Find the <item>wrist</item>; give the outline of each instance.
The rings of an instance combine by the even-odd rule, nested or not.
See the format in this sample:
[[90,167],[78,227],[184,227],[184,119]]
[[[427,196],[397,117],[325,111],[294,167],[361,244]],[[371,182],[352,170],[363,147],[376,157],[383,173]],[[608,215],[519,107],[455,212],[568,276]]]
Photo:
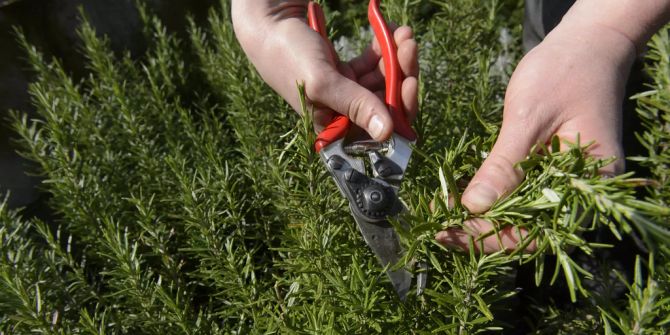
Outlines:
[[664,0],[647,0],[643,1],[637,0],[578,0],[565,15],[561,23],[582,26],[599,26],[605,30],[617,33],[624,37],[634,45],[636,54],[640,54],[644,50],[646,43],[654,33],[670,20],[670,1]]
[[558,26],[548,34],[544,42],[552,43],[559,46],[567,51],[573,51],[581,57],[587,57],[595,59],[604,64],[609,64],[617,68],[623,78],[627,78],[629,70],[634,62],[637,55],[637,49],[633,40],[628,36],[617,30],[605,25],[592,21],[581,20],[572,18],[565,18]]

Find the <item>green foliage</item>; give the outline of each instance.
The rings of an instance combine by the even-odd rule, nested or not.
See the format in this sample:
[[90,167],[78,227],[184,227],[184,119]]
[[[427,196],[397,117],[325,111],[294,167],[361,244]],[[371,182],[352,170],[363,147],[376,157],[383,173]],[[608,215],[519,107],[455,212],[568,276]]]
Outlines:
[[[538,282],[549,271],[553,282],[566,283],[565,293],[586,305],[567,309],[552,305],[537,306],[539,321],[532,325],[535,333],[589,333],[606,331],[638,334],[667,325],[668,249],[668,208],[666,134],[670,102],[667,34],[655,38],[651,55],[658,87],[641,98],[641,115],[649,115],[649,131],[640,137],[652,154],[642,159],[662,186],[650,188],[648,198],[639,197],[639,186],[656,184],[629,174],[603,180],[596,170],[608,162],[586,157],[578,143],[564,153],[542,147],[521,164],[528,177],[513,194],[479,217],[493,221],[498,229],[506,225],[527,229],[539,247],[532,253],[515,252],[484,255],[447,250],[432,239],[436,232],[474,218],[457,201],[463,185],[475,172],[496,138],[506,79],[520,47],[508,43],[506,34],[519,37],[520,22],[510,23],[509,15],[518,18],[520,7],[472,0],[423,2],[405,1],[388,2],[385,9],[398,22],[413,22],[422,53],[421,114],[416,124],[420,137],[401,195],[409,207],[410,230],[401,232],[410,258],[429,263],[427,291],[400,303],[383,270],[361,238],[345,204],[312,148],[314,137],[309,117],[300,118],[262,82],[239,48],[231,26],[227,0],[210,13],[207,24],[190,23],[189,40],[177,40],[151,14],[141,9],[149,51],[139,59],[111,53],[108,43],[85,22],[79,30],[90,75],[75,82],[57,60],[47,60],[21,37],[36,78],[29,90],[40,118],[32,121],[17,111],[12,116],[23,156],[37,163],[56,218],[52,223],[21,217],[21,212],[0,208],[0,334],[39,332],[71,334],[98,333],[120,334],[375,333],[426,333],[473,334],[510,327],[515,318],[498,317],[511,309],[517,290],[510,286],[518,263],[534,263]],[[611,299],[583,285],[596,277],[573,256],[576,249],[587,255],[606,246],[585,240],[585,234],[603,228],[619,236],[639,234],[654,255],[644,267],[640,262],[626,301]],[[340,14],[330,14],[346,33],[357,33],[355,16],[365,12],[363,5],[339,2]],[[554,269],[543,268],[546,254],[554,254],[558,260]],[[454,209],[445,205],[448,194],[456,199]],[[650,120],[663,114],[662,126]]]
[[658,184],[650,190],[651,200],[667,207],[670,202],[670,191],[668,187],[670,180],[669,168],[670,164],[670,119],[670,37],[668,28],[662,30],[652,38],[647,56],[650,61],[648,71],[652,79],[649,90],[636,96],[638,103],[638,113],[645,124],[646,131],[638,136],[638,140],[648,151],[648,157],[634,157],[633,159],[648,167]]
[[[670,303],[670,297],[667,297],[667,282],[659,284],[656,280],[656,276],[653,256],[651,256],[648,265],[650,272],[645,280],[642,273],[642,268],[639,257],[636,261],[634,281],[629,288],[628,303],[625,310],[620,310],[614,309],[612,313],[607,311],[601,307],[606,334],[615,334],[620,332],[626,334],[665,334],[670,323],[670,317],[668,313],[668,306]],[[601,305],[607,306],[607,302]]]

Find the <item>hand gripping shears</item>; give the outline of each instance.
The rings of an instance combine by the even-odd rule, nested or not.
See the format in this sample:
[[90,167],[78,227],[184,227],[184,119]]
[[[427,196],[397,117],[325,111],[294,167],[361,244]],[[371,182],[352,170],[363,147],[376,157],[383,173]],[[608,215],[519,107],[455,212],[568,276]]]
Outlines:
[[[351,122],[345,115],[337,115],[317,136],[315,147],[336,183],[341,193],[349,200],[350,210],[366,242],[376,255],[384,267],[390,267],[399,262],[404,253],[397,234],[388,218],[396,217],[406,209],[398,197],[398,191],[412,152],[412,145],[416,139],[416,135],[405,117],[400,92],[403,78],[397,57],[397,49],[392,34],[385,21],[379,7],[379,0],[371,0],[368,9],[368,17],[377,40],[381,47],[386,76],[385,80],[386,90],[385,100],[394,123],[394,132],[389,140],[382,143],[369,140],[345,144],[345,139]],[[317,3],[311,1],[308,6],[308,24],[328,42],[332,59],[338,61],[337,54],[327,36],[324,13]],[[394,288],[403,301],[407,295],[412,283],[412,274],[404,268],[386,271]],[[425,272],[420,272],[417,276],[417,293],[421,292],[425,285]],[[367,174],[365,156],[369,159],[368,165],[372,173],[372,177]]]

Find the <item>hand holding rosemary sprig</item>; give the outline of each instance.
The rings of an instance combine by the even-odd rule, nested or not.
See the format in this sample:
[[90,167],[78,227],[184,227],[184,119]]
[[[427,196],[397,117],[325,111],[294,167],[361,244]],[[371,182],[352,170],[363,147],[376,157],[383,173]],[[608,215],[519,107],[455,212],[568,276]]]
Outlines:
[[[587,148],[590,155],[606,159],[613,156],[612,164],[599,167],[601,174],[614,175],[623,172],[624,166],[621,139],[621,116],[625,82],[636,55],[653,33],[670,19],[670,1],[661,0],[641,2],[632,0],[602,1],[581,0],[577,2],[564,17],[561,23],[534,49],[523,58],[515,70],[506,92],[502,127],[494,147],[462,196],[462,204],[473,213],[480,214],[487,212],[495,202],[510,196],[523,180],[525,171],[518,166],[534,145],[548,143],[552,136],[558,136],[561,140],[575,143],[578,135],[583,143],[594,143]],[[494,219],[495,207],[492,212],[466,223],[465,230],[457,229],[447,230],[438,234],[437,239],[443,243],[466,247],[470,236],[491,235],[482,239],[484,253],[503,249],[511,250],[520,247],[534,248],[535,244],[527,241],[533,234],[532,230],[504,227],[496,234],[490,235],[496,227],[487,219]]]

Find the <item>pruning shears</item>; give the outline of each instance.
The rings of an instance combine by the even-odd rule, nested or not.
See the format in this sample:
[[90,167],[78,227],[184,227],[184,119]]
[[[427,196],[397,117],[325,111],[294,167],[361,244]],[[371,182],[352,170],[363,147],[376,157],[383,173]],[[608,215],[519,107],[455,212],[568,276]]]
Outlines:
[[[398,217],[406,209],[397,194],[412,153],[412,146],[416,140],[416,134],[405,117],[400,91],[403,77],[397,57],[397,49],[393,37],[379,8],[380,0],[370,0],[368,10],[368,17],[376,38],[381,47],[385,70],[386,102],[394,124],[394,132],[389,140],[382,143],[370,140],[358,141],[347,143],[345,139],[350,126],[350,121],[345,115],[337,115],[317,136],[315,148],[337,185],[341,193],[348,199],[351,212],[365,241],[375,254],[383,266],[388,268],[387,273],[395,290],[401,299],[405,299],[412,285],[412,274],[405,268],[390,270],[391,266],[399,262],[404,254],[397,233],[389,220]],[[328,42],[332,58],[338,62],[337,53],[327,37],[324,13],[319,5],[313,1],[308,4],[308,24]],[[425,286],[425,271],[417,274],[417,293],[420,294]],[[366,164],[372,172],[369,176]]]

